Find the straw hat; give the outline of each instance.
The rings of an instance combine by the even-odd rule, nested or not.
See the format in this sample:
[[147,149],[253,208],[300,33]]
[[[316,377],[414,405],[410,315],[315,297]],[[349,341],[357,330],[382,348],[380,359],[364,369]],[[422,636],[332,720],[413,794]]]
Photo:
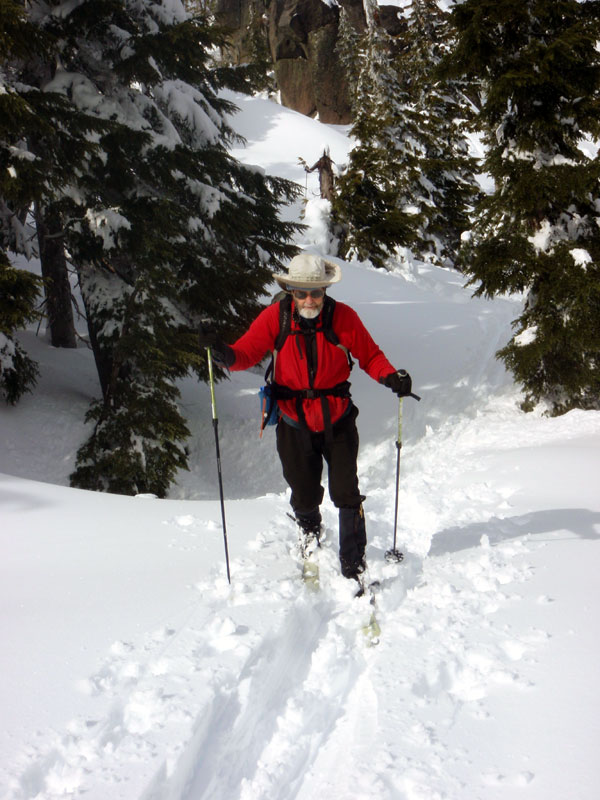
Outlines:
[[289,264],[287,274],[274,274],[273,277],[284,290],[299,288],[324,288],[339,281],[342,277],[339,265],[326,260],[320,256],[307,253],[301,253],[293,258]]

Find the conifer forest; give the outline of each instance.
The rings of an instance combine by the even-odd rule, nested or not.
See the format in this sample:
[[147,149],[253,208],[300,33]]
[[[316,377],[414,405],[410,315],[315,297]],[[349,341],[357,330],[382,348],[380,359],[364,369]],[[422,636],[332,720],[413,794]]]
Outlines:
[[[126,494],[151,493],[164,498],[178,469],[187,468],[188,427],[177,384],[188,373],[207,381],[206,361],[196,342],[200,321],[210,319],[226,341],[234,341],[257,315],[273,277],[297,252],[296,236],[303,223],[281,213],[301,195],[302,186],[241,164],[229,152],[238,141],[229,90],[280,100],[267,29],[250,13],[248,54],[243,64],[228,56],[230,36],[210,2],[191,0],[0,0],[0,391],[4,403],[15,404],[36,386],[37,365],[19,339],[19,331],[34,322],[46,326],[52,347],[92,349],[100,388],[87,413],[89,438],[82,442],[70,483],[75,487]],[[352,114],[348,163],[337,165],[332,199],[326,201],[332,257],[392,271],[405,256],[461,274],[470,294],[488,297],[520,294],[524,300],[511,337],[497,353],[523,390],[523,412],[542,406],[556,416],[574,409],[600,409],[600,50],[600,4],[599,0],[406,0],[395,8],[395,28],[385,26],[376,0],[363,0],[360,26],[344,2],[328,4],[337,21],[336,49]],[[75,318],[85,317],[87,335],[76,333]],[[481,142],[484,158],[474,156],[473,141]]]

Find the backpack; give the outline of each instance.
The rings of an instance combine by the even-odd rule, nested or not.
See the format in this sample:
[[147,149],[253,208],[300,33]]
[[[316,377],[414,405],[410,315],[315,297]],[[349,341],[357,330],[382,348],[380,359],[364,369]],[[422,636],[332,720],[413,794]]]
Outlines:
[[[306,425],[301,407],[301,400],[307,396],[323,398],[327,395],[349,396],[349,383],[346,381],[331,389],[319,390],[292,390],[274,383],[275,362],[278,354],[290,334],[293,311],[293,300],[291,294],[287,294],[279,303],[279,332],[274,344],[273,352],[265,373],[265,384],[259,391],[261,406],[261,422],[260,437],[266,426],[275,425],[279,418],[279,408],[277,402],[277,396],[296,399],[299,410],[299,419]],[[330,343],[341,348],[345,353],[348,360],[349,369],[352,369],[354,363],[347,348],[340,344],[339,339],[332,327],[332,323],[336,302],[332,297],[325,295],[323,309],[321,313],[321,326],[319,330]]]

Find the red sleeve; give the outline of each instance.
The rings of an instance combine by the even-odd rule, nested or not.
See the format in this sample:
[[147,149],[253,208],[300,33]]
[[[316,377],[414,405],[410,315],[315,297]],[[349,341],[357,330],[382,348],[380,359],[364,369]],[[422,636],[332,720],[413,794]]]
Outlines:
[[235,355],[235,363],[229,368],[233,371],[245,370],[260,362],[268,352],[272,351],[279,331],[279,302],[266,307],[253,322],[247,332],[240,337],[231,347]]
[[341,344],[348,348],[352,356],[356,358],[361,368],[376,381],[396,371],[396,368],[392,365],[383,352],[375,342],[355,311],[350,306],[337,302],[334,320],[334,329],[338,335]]

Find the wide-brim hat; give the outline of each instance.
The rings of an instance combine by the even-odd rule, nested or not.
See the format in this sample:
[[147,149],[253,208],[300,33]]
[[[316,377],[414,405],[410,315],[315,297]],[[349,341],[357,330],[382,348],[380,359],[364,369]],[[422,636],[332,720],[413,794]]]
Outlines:
[[300,288],[324,288],[341,280],[342,275],[340,266],[320,256],[307,253],[300,253],[289,262],[287,274],[274,274],[273,277],[284,290]]

